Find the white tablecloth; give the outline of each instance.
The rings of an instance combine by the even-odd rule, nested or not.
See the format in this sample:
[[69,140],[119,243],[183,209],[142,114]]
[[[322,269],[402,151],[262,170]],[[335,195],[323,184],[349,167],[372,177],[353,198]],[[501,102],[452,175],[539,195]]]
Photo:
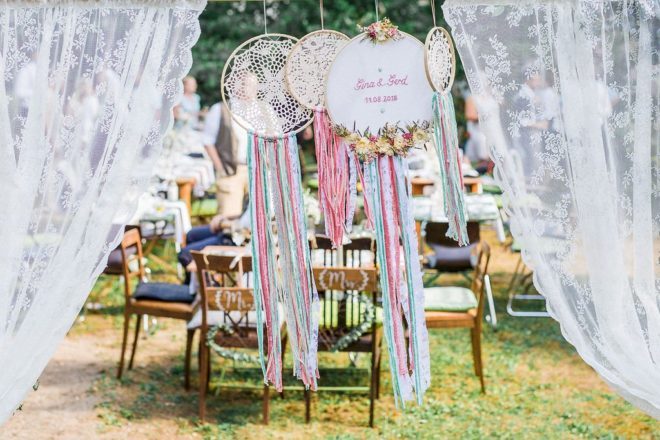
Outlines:
[[149,194],[144,194],[139,201],[137,210],[130,224],[143,224],[145,220],[152,221],[161,219],[169,221],[173,218],[173,224],[171,232],[173,233],[175,240],[178,244],[183,244],[185,240],[185,235],[191,228],[191,220],[186,205],[183,201],[175,201],[165,200]]
[[[490,194],[465,194],[465,200],[467,211],[467,220],[476,221],[482,223],[493,223],[495,227],[499,242],[504,242],[506,238],[502,219],[494,196]],[[415,220],[420,221],[448,222],[444,212],[442,199],[438,197],[438,191],[429,197],[413,197],[412,203]]]
[[[193,191],[196,196],[201,196],[215,183],[215,177],[213,165],[207,155],[199,132],[188,130],[180,132],[169,132],[165,139],[162,153],[154,169],[154,175],[163,180],[174,180],[184,178],[195,178],[195,184]],[[191,157],[190,154],[197,156],[201,155],[201,157]]]

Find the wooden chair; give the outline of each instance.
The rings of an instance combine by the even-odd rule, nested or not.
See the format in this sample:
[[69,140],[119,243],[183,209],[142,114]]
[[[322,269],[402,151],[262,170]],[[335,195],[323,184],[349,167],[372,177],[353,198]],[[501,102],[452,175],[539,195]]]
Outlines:
[[[431,278],[426,280],[426,285],[432,284],[444,273],[460,273],[470,280],[468,274],[474,270],[477,256],[476,250],[481,239],[480,234],[480,223],[473,221],[467,221],[467,228],[469,245],[461,246],[454,240],[446,236],[449,225],[445,222],[429,222],[425,224],[424,233],[424,241],[431,251],[424,256],[424,263],[425,273],[430,274]],[[497,316],[489,278],[487,275],[485,279],[486,289],[486,296],[488,303],[488,313],[486,318],[493,328],[497,328]]]
[[[375,267],[358,268],[338,267],[314,267],[313,271],[321,305],[321,315],[319,321],[318,351],[356,352],[371,353],[370,382],[368,387],[361,387],[368,391],[370,399],[369,426],[373,428],[375,403],[380,383],[382,328],[377,324],[378,316],[376,305],[379,291],[378,273]],[[344,337],[357,328],[365,321],[366,306],[362,298],[366,298],[373,306],[374,315],[370,327],[354,341],[343,347],[338,347],[337,343]],[[311,392],[305,391],[305,422],[310,422],[311,404]],[[319,390],[346,391],[341,387],[319,387]]]
[[484,310],[485,292],[485,284],[484,279],[487,273],[490,256],[490,246],[484,241],[480,241],[478,248],[478,256],[470,289],[459,287],[434,287],[425,289],[425,317],[427,328],[469,328],[471,332],[471,340],[475,374],[479,377],[482,391],[485,394],[485,388],[481,347],[481,334]]
[[[194,296],[190,294],[188,286],[176,284],[144,282],[145,276],[141,238],[139,229],[135,228],[126,231],[119,248],[121,257],[125,293],[124,324],[122,346],[117,378],[122,378],[131,315],[137,315],[135,333],[128,369],[132,369],[143,315],[149,315],[157,317],[179,319],[187,322],[192,318]],[[191,348],[194,330],[188,330],[186,339],[185,372],[185,387],[189,389],[190,363]],[[131,267],[131,255],[135,255],[137,269]],[[132,290],[133,277],[138,277],[138,282],[136,289]]]
[[[218,330],[213,341],[224,348],[241,348],[258,349],[256,314],[253,289],[248,287],[243,279],[245,274],[252,271],[251,256],[247,255],[237,257],[225,255],[214,255],[193,251],[192,255],[196,264],[201,296],[199,307],[201,318],[199,325],[200,333],[200,370],[199,411],[200,419],[204,420],[206,412],[206,396],[211,370],[210,356],[211,352],[207,342],[208,335],[212,326],[222,325],[230,331]],[[269,423],[269,386],[263,385],[263,419],[265,425]],[[282,343],[283,351],[286,342],[284,339]]]
[[470,244],[467,246],[461,246],[454,240],[446,236],[449,226],[448,222],[427,222],[424,228],[424,240],[426,244],[432,252],[428,253],[425,260],[425,265],[428,270],[436,270],[438,274],[448,272],[459,272],[470,271],[474,269],[473,250],[480,241],[480,226],[478,222],[472,221],[467,221],[467,231]]
[[367,265],[374,266],[376,255],[376,241],[368,237],[355,238],[351,242],[341,246],[342,258],[340,262],[338,258],[339,249],[333,249],[330,238],[322,234],[317,234],[312,242],[310,239],[310,250],[323,251],[323,267],[333,266],[360,267]]

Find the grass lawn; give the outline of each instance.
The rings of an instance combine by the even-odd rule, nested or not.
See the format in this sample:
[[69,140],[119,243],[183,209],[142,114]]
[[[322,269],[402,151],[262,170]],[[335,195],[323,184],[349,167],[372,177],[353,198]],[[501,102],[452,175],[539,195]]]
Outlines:
[[[491,272],[500,323],[496,332],[488,325],[484,325],[483,344],[487,394],[481,394],[478,380],[473,373],[468,330],[430,330],[432,384],[421,407],[414,404],[398,411],[393,404],[388,363],[385,359],[382,375],[382,393],[376,407],[376,429],[368,429],[368,396],[357,394],[321,393],[313,397],[312,423],[305,426],[303,392],[291,391],[271,398],[271,422],[269,426],[261,425],[261,392],[212,389],[208,402],[207,423],[197,421],[197,390],[186,392],[182,385],[183,355],[185,336],[183,325],[176,321],[160,320],[140,342],[136,358],[136,367],[119,381],[114,378],[120,345],[123,295],[119,285],[107,278],[99,280],[89,300],[106,306],[99,312],[88,311],[84,319],[76,324],[68,338],[84,338],[97,346],[105,366],[94,377],[88,391],[95,397],[96,432],[103,438],[297,438],[342,439],[365,438],[639,438],[660,438],[660,424],[633,407],[610,390],[562,338],[558,324],[550,319],[511,318],[505,314],[505,290],[517,257],[496,243],[492,233],[485,234],[494,249]],[[346,380],[366,383],[367,355],[359,356],[357,368],[350,368],[347,354],[321,354],[321,384]],[[246,380],[258,385],[261,376],[253,369],[232,373],[232,362],[213,356],[214,381],[224,369],[226,381]],[[151,265],[153,279],[172,279],[170,268]],[[438,283],[465,283],[464,279],[445,275]],[[163,259],[173,261],[172,249],[161,251]],[[197,369],[193,367],[193,383],[196,388]],[[346,367],[343,371],[331,370],[335,367]]]

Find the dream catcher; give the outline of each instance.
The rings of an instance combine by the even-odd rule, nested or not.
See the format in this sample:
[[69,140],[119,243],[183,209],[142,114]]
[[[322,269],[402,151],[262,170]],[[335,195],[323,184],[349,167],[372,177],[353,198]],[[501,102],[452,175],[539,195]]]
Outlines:
[[[266,33],[246,41],[233,52],[227,61],[222,76],[222,96],[236,122],[248,131],[249,192],[251,212],[253,269],[254,273],[258,339],[265,382],[274,384],[279,392],[282,388],[282,363],[278,301],[284,305],[289,340],[293,353],[294,373],[309,388],[316,389],[317,367],[316,359],[318,322],[318,298],[312,275],[307,236],[296,134],[311,123],[312,113],[291,96],[285,85],[284,72],[286,60],[297,39],[288,35],[270,34]],[[263,323],[266,327],[267,356],[264,360]]]
[[336,133],[344,139],[353,153],[359,158],[364,171],[364,195],[371,208],[377,244],[384,317],[384,331],[388,347],[394,393],[397,403],[405,404],[416,392],[418,403],[431,382],[428,339],[424,315],[422,272],[420,268],[414,219],[411,205],[405,157],[411,148],[421,147],[429,138],[433,92],[424,73],[424,46],[418,39],[401,32],[386,18],[362,29],[363,33],[350,41],[337,55],[328,72],[326,88],[326,104]]
[[427,77],[434,90],[432,103],[433,113],[433,139],[440,164],[440,177],[442,182],[444,201],[445,214],[448,220],[449,227],[446,235],[455,240],[461,245],[467,245],[469,241],[466,228],[467,216],[463,193],[463,180],[459,152],[456,120],[451,89],[455,75],[456,61],[454,49],[450,35],[444,28],[435,26],[435,9],[433,0],[431,2],[434,26],[428,34],[425,43],[425,60]]
[[286,64],[286,80],[290,93],[304,107],[314,112],[314,138],[318,169],[318,185],[319,201],[324,217],[326,235],[331,239],[334,247],[341,246],[344,240],[344,232],[350,232],[352,226],[356,194],[356,179],[357,161],[354,156],[350,155],[346,144],[332,129],[325,106],[325,82],[328,71],[336,55],[350,38],[341,33],[323,28],[323,5],[321,1],[321,30],[315,31],[301,38],[292,48]]

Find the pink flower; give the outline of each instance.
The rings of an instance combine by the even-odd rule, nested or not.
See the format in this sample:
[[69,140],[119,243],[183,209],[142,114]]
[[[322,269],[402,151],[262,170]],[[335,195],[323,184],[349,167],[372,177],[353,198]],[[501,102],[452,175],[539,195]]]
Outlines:
[[371,142],[375,142],[379,139],[375,136],[373,135],[369,137],[369,141]]
[[411,133],[405,133],[404,135],[403,133],[403,138],[408,141],[413,139],[413,134]]

